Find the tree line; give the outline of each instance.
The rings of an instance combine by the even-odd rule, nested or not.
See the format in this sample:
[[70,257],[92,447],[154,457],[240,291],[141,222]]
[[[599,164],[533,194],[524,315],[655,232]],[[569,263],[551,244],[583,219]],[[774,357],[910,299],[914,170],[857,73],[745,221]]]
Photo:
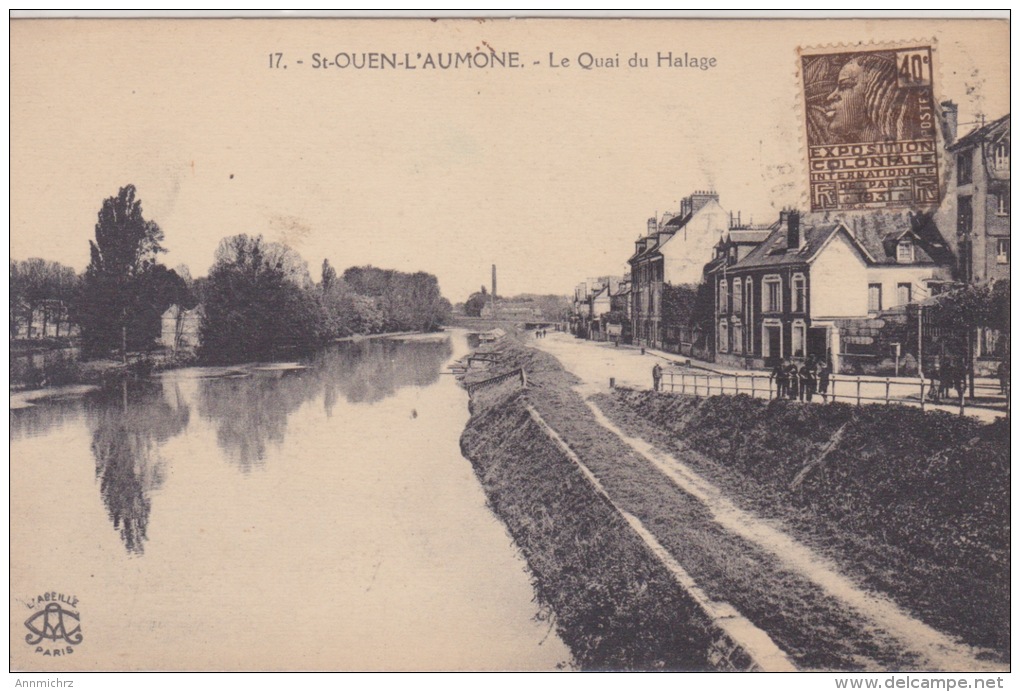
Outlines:
[[128,185],[102,203],[90,248],[90,263],[80,276],[72,268],[39,259],[11,261],[10,338],[29,337],[41,311],[44,331],[48,319],[68,333],[72,324],[79,328],[83,356],[91,359],[154,347],[161,334],[163,313],[174,304],[188,310],[201,305],[200,359],[218,363],[264,360],[307,352],[334,338],[395,331],[436,331],[449,317],[451,305],[441,294],[436,277],[424,272],[408,273],[371,267],[350,267],[339,276],[328,260],[323,261],[320,282],[313,282],[306,259],[288,246],[245,234],[224,238],[218,246],[208,276],[193,280],[185,266],[169,269],[159,261],[165,236],[156,222],[145,219],[135,186]]

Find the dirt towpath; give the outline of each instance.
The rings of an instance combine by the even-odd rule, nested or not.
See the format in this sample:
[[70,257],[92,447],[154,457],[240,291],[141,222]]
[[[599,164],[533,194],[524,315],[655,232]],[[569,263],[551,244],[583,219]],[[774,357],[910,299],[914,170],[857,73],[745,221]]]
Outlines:
[[[859,632],[872,632],[891,643],[922,670],[1007,670],[1008,666],[987,659],[981,651],[935,629],[902,608],[886,595],[865,588],[839,569],[835,564],[772,523],[740,508],[717,487],[699,474],[689,465],[640,438],[630,436],[609,420],[595,404],[587,399],[586,404],[603,430],[642,458],[652,473],[659,473],[669,479],[676,493],[701,506],[715,531],[753,546],[755,550],[770,555],[784,570],[817,588],[822,598],[848,614]],[[651,375],[647,360],[634,351],[606,348],[593,351],[569,337],[556,335],[560,338],[538,340],[534,345],[556,356],[567,369],[583,381],[575,389],[582,397],[607,390],[609,376],[615,377],[618,384],[647,387]],[[683,568],[683,557],[675,553],[671,556]],[[610,481],[604,485],[611,494],[613,485]],[[654,535],[658,529],[654,524],[648,526]],[[656,536],[664,546],[670,542]],[[625,510],[628,504],[621,500],[620,505]],[[767,632],[768,626],[755,622]],[[872,666],[862,661],[865,669]]]

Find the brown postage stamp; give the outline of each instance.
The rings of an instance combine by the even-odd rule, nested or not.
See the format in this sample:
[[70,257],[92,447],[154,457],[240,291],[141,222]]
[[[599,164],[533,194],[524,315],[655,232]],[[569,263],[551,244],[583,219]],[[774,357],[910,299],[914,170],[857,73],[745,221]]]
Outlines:
[[939,204],[936,103],[933,92],[933,53],[931,45],[913,45],[888,49],[847,50],[841,47],[800,52],[811,209],[821,211],[905,207],[924,208]]

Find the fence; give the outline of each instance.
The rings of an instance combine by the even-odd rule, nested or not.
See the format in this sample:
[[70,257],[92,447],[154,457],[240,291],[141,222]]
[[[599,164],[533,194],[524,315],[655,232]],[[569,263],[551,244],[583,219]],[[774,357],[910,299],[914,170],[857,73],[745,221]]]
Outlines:
[[[937,401],[931,398],[930,381],[921,379],[909,381],[901,379],[858,376],[830,376],[826,393],[815,390],[814,395],[824,401],[847,401],[860,405],[864,403],[902,404],[920,406],[922,410],[934,404],[958,405],[960,414],[964,413],[965,402],[962,395]],[[776,383],[767,375],[735,373],[730,374],[714,372],[699,373],[668,371],[668,382],[663,382],[664,387],[668,384],[671,392],[707,396],[714,394],[743,394],[771,399],[776,397]],[[999,386],[976,383],[975,390],[982,390],[988,396],[999,395]],[[1009,394],[1007,389],[1004,402],[1008,409]]]
[[526,373],[522,367],[517,369],[483,380],[467,384],[465,387],[470,397],[474,397],[476,392],[511,382],[516,378],[519,382],[519,387],[523,388],[527,383]]

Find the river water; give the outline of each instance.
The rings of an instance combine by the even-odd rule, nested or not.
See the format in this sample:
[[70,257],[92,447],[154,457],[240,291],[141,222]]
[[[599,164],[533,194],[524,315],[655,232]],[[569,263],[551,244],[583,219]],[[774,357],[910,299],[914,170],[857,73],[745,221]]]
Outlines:
[[[544,670],[569,660],[569,652],[539,613],[525,565],[501,523],[486,508],[484,495],[457,443],[468,416],[466,395],[443,365],[468,351],[463,332],[424,338],[367,340],[330,346],[301,367],[195,368],[170,372],[146,381],[11,411],[11,656],[15,670]],[[50,601],[61,606],[39,618]]]

